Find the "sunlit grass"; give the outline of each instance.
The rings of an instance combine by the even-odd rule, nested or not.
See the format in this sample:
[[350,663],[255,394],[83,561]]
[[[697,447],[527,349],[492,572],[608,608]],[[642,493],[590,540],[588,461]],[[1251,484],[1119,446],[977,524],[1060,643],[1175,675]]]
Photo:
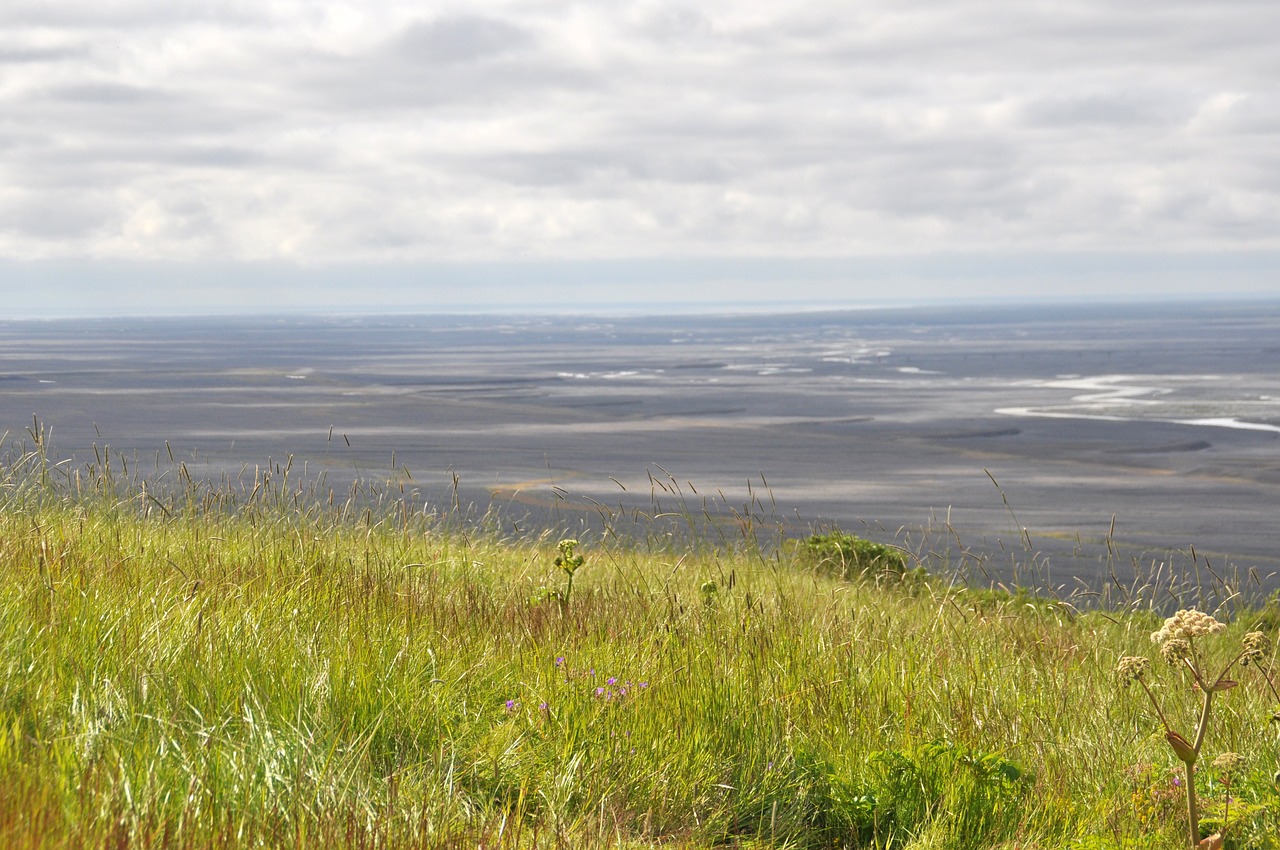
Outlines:
[[[104,462],[82,470],[49,466],[37,441],[0,470],[0,558],[7,584],[0,607],[0,840],[4,847],[606,847],[688,846],[938,848],[1177,847],[1188,832],[1174,782],[1178,763],[1144,704],[1119,688],[1114,671],[1119,656],[1155,652],[1147,636],[1161,621],[1148,604],[1084,612],[1070,601],[971,591],[949,582],[870,573],[849,581],[813,566],[785,545],[762,548],[754,538],[684,546],[669,538],[582,537],[570,603],[538,591],[563,583],[556,537],[503,538],[498,525],[359,494],[332,502],[275,468],[246,486],[211,488],[175,472],[168,488],[111,476]],[[1280,828],[1280,805],[1272,781],[1278,754],[1266,689],[1243,685],[1219,696],[1211,750],[1248,754],[1247,775],[1232,784],[1236,846],[1265,847]],[[1231,632],[1276,628],[1275,614],[1233,611]],[[1195,711],[1194,696],[1167,693],[1168,712]],[[1203,792],[1209,813],[1224,791],[1208,777]],[[925,558],[923,565],[938,576],[951,567]]]

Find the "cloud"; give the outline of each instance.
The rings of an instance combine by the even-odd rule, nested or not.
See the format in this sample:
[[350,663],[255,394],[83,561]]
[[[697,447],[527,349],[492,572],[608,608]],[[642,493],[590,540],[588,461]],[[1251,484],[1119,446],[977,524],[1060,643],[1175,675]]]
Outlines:
[[442,64],[468,64],[517,51],[531,40],[522,28],[497,19],[468,15],[458,15],[414,23],[402,31],[394,41],[394,48],[412,62],[420,62],[432,66]]
[[1268,2],[1107,3],[1077,0],[1018,5],[992,0],[869,0],[865,3],[637,2],[349,2],[41,3],[16,1],[0,10],[7,37],[0,58],[0,258],[334,264],[719,257],[852,257],[957,252],[1273,251],[1280,247],[1280,102],[1273,93],[1280,62],[1269,37],[1280,25],[1280,8]]

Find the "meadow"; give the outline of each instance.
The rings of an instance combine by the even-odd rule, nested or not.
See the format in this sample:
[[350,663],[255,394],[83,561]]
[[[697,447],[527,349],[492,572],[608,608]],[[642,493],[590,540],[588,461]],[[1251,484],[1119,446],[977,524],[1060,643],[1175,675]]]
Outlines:
[[[1149,698],[1116,676],[1122,656],[1148,658],[1147,686],[1173,727],[1193,729],[1203,698],[1150,639],[1174,608],[1197,607],[1229,625],[1196,643],[1197,661],[1217,670],[1237,658],[1246,632],[1276,636],[1280,608],[1245,596],[1228,576],[1153,574],[1115,564],[1104,586],[1067,594],[991,586],[980,568],[929,540],[892,548],[903,562],[839,562],[771,532],[749,503],[713,533],[677,512],[608,516],[599,532],[562,546],[559,533],[519,534],[496,516],[402,499],[395,488],[357,487],[337,495],[297,478],[286,462],[222,484],[193,480],[180,461],[147,479],[105,451],[85,465],[50,461],[37,424],[22,443],[9,442],[0,472],[0,562],[7,585],[0,608],[0,845],[16,848],[413,847],[1164,848],[1188,846],[1183,767]],[[1268,649],[1219,693],[1197,770],[1202,833],[1225,830],[1225,847],[1276,848],[1280,824],[1274,652]]]

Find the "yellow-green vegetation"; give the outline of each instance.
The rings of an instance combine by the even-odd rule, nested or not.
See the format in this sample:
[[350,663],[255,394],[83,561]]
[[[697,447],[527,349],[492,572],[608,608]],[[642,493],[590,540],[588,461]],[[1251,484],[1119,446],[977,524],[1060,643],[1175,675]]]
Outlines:
[[[1157,650],[1148,637],[1164,618],[1150,607],[1083,611],[1065,603],[970,591],[939,579],[901,582],[816,568],[797,547],[658,543],[578,533],[576,542],[502,537],[496,525],[455,520],[397,502],[315,499],[275,467],[244,488],[208,488],[180,474],[171,490],[114,483],[102,467],[50,467],[37,447],[0,467],[0,820],[0,847],[534,847],[1167,848],[1187,845],[1183,771],[1150,704],[1119,686],[1117,658]],[[1270,650],[1253,655],[1239,686],[1217,693],[1207,751],[1242,754],[1244,760],[1200,767],[1202,816],[1229,820],[1226,847],[1275,847],[1280,821]],[[1235,657],[1245,632],[1275,633],[1274,615],[1223,609],[1226,634],[1195,649],[1205,669],[1220,669]],[[1157,695],[1170,725],[1194,723],[1200,701],[1192,688],[1171,687]],[[563,594],[538,594],[568,578]]]
[[[1213,762],[1219,783],[1227,789],[1220,816],[1212,818],[1218,830],[1201,841],[1201,827],[1206,825],[1200,815],[1197,792],[1200,776],[1196,768],[1210,726],[1215,695],[1235,689],[1240,683],[1228,677],[1237,664],[1247,667],[1269,661],[1271,641],[1264,631],[1252,631],[1245,634],[1237,653],[1214,673],[1206,667],[1200,641],[1226,632],[1227,626],[1211,615],[1194,609],[1182,609],[1166,619],[1162,627],[1150,636],[1159,645],[1162,658],[1180,673],[1199,698],[1199,712],[1191,739],[1174,728],[1147,680],[1151,665],[1150,658],[1143,656],[1124,656],[1116,667],[1124,686],[1137,682],[1145,693],[1165,732],[1165,738],[1178,759],[1184,763],[1184,789],[1187,806],[1187,829],[1191,848],[1217,848],[1222,846],[1229,825],[1230,787],[1246,765],[1248,760],[1236,752],[1221,753]],[[1280,698],[1269,670],[1262,677],[1273,698]]]

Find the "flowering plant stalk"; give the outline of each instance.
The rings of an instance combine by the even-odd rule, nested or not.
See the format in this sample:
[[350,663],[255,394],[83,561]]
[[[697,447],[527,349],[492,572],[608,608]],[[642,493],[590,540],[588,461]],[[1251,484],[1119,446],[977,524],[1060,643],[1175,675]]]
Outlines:
[[567,578],[566,589],[560,601],[563,610],[568,610],[572,593],[574,574],[585,563],[585,557],[576,551],[580,543],[575,539],[569,538],[559,541],[558,546],[559,553],[554,562],[556,566],[566,573]]
[[[1209,726],[1215,694],[1235,688],[1238,683],[1227,675],[1238,664],[1257,663],[1269,650],[1270,640],[1261,632],[1250,632],[1244,638],[1240,652],[1226,664],[1216,676],[1211,676],[1198,652],[1197,639],[1226,631],[1226,626],[1211,615],[1192,609],[1183,609],[1167,619],[1161,629],[1151,635],[1152,641],[1160,645],[1160,655],[1170,665],[1190,673],[1192,688],[1201,694],[1201,706],[1191,741],[1173,728],[1145,678],[1150,668],[1150,658],[1129,655],[1120,659],[1117,670],[1124,687],[1138,681],[1148,697],[1165,730],[1165,737],[1177,757],[1184,765],[1190,847],[1214,850],[1222,846],[1223,834],[1217,833],[1202,840],[1199,831],[1199,811],[1195,781],[1195,764],[1201,752]],[[1233,760],[1231,765],[1238,770],[1239,765]]]

